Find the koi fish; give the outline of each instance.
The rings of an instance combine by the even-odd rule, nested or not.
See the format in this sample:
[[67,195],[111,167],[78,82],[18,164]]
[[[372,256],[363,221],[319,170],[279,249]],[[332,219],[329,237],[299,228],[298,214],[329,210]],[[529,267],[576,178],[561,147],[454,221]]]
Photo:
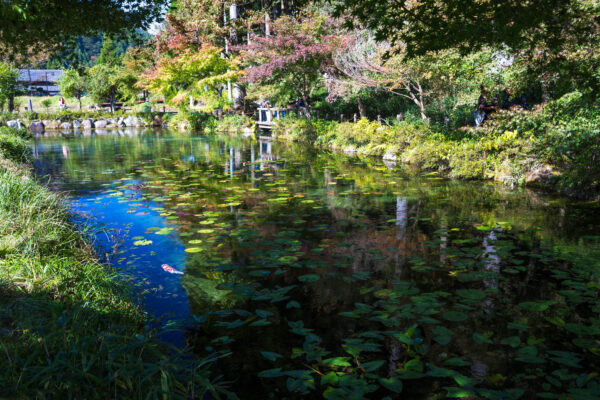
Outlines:
[[162,269],[167,272],[173,274],[184,274],[184,273],[175,269],[169,265],[167,264],[162,264]]

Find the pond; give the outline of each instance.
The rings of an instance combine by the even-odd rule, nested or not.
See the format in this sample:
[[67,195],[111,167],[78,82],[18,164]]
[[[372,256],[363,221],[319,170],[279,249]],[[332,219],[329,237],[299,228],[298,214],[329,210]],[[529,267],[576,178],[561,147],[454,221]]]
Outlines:
[[97,234],[99,253],[109,263],[132,274],[143,289],[145,306],[166,325],[180,323],[169,339],[192,347],[197,356],[218,355],[211,369],[242,399],[400,399],[438,399],[452,397],[491,399],[546,398],[591,399],[600,397],[600,204],[584,203],[525,189],[515,190],[489,182],[459,182],[424,173],[293,144],[226,136],[195,136],[162,131],[127,130],[83,135],[37,137],[33,145],[36,171],[56,189],[66,193],[74,209]]

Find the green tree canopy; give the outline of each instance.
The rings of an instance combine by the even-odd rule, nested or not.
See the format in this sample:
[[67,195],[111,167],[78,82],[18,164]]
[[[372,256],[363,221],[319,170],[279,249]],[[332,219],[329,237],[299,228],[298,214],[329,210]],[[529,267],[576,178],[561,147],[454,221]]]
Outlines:
[[88,90],[90,95],[95,102],[100,103],[104,102],[108,100],[111,105],[111,111],[114,111],[114,105],[120,84],[120,77],[116,69],[106,64],[98,64],[89,70],[89,81]]
[[523,49],[545,49],[555,52],[560,52],[566,44],[576,42],[584,43],[600,33],[600,2],[593,0],[538,0],[534,1],[478,0],[423,0],[418,2],[410,0],[349,0],[339,1],[335,1],[336,15],[341,16],[349,16],[347,22],[350,27],[364,25],[373,30],[378,40],[388,40],[395,45],[406,45],[406,52],[408,56],[422,55],[430,51],[455,48],[468,52],[487,46],[507,46],[514,50]]
[[87,75],[76,70],[71,69],[66,71],[65,72],[58,82],[60,93],[65,97],[73,97],[77,98],[79,104],[79,108],[81,111],[81,98],[83,94],[87,91],[88,84],[88,80]]
[[0,2],[0,53],[9,54],[13,57],[35,53],[42,49],[63,50],[72,47],[73,41],[77,36],[94,36],[101,32],[108,34],[120,34],[133,29],[147,29],[152,22],[160,18],[164,7],[168,2],[164,0],[131,0],[124,2],[117,0],[91,0],[87,1],[73,0],[5,0]]
[[13,102],[16,91],[17,79],[19,74],[17,70],[7,63],[0,62],[0,110],[3,109],[8,100],[9,106],[9,110],[12,111],[13,107]]

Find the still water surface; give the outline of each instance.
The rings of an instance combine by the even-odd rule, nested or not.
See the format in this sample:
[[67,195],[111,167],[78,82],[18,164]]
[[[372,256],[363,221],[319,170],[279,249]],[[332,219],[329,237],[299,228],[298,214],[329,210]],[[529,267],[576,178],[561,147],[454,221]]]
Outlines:
[[[289,398],[370,399],[471,397],[492,399],[545,398],[591,399],[600,397],[600,299],[600,206],[596,203],[583,203],[528,190],[513,190],[492,183],[451,181],[345,155],[314,150],[304,146],[221,136],[176,135],[168,132],[130,130],[105,134],[37,137],[34,146],[36,173],[48,179],[53,187],[67,194],[73,208],[95,228],[100,251],[113,266],[131,272],[145,289],[145,307],[157,317],[184,323],[171,340],[190,345],[200,357],[216,352],[224,356],[213,367],[215,376],[222,376],[242,399]],[[173,274],[163,269],[163,263],[184,274]]]

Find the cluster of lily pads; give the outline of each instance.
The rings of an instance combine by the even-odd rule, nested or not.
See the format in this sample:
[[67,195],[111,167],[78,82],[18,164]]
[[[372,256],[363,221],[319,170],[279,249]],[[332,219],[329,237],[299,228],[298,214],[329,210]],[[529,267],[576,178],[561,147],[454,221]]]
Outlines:
[[[105,190],[131,205],[133,214],[153,203],[152,211],[164,218],[164,223],[128,240],[136,248],[155,248],[158,236],[173,236],[185,246],[185,274],[182,281],[193,316],[186,337],[200,355],[216,352],[230,355],[217,361],[214,372],[233,382],[240,398],[310,398],[343,399],[448,398],[525,399],[529,398],[588,399],[600,397],[600,322],[598,237],[586,237],[576,229],[578,219],[565,217],[562,211],[568,204],[531,193],[518,193],[484,183],[459,183],[440,180],[435,175],[417,176],[343,156],[312,152],[303,147],[274,146],[275,151],[261,159],[262,145],[231,138],[158,138],[146,143],[143,138],[128,138],[122,142],[128,156],[120,183]],[[565,227],[575,230],[572,237],[560,237]],[[90,178],[77,173],[78,178],[89,185]],[[150,145],[159,142],[159,151]]]

